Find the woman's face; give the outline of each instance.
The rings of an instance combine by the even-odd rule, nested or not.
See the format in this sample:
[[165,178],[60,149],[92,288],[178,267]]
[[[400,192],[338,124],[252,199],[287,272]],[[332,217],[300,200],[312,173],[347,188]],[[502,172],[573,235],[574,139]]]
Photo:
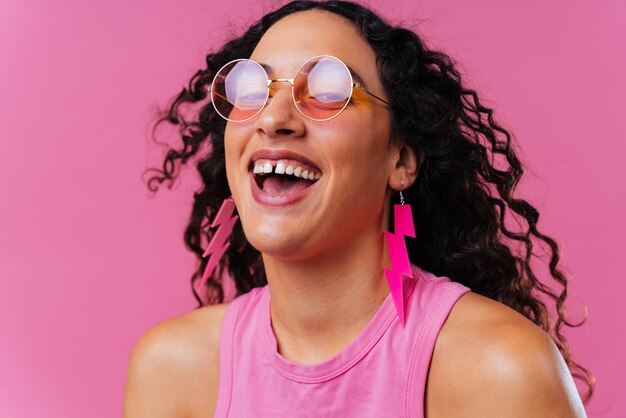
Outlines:
[[[355,88],[351,101],[341,114],[329,121],[314,121],[299,113],[293,102],[290,83],[272,83],[271,100],[259,115],[246,122],[228,122],[225,133],[226,168],[228,180],[246,236],[250,243],[265,255],[286,259],[302,259],[345,247],[351,240],[364,238],[364,234],[378,234],[382,239],[383,213],[388,192],[388,180],[397,160],[397,154],[390,146],[390,111],[385,104]],[[388,101],[377,74],[374,52],[351,23],[339,16],[324,11],[306,11],[290,15],[277,22],[266,32],[250,58],[273,69],[267,72],[270,78],[292,78],[303,63],[319,54],[336,56],[359,75],[367,90]],[[315,173],[319,179],[306,181],[289,174],[290,166],[295,171]],[[267,163],[280,173],[268,175],[255,174],[254,166],[267,167]]]

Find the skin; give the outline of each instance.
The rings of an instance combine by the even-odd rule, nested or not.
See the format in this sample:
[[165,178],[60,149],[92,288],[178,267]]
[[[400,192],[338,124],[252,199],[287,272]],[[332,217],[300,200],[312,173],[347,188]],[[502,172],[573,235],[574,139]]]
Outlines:
[[[388,290],[383,270],[384,258],[385,208],[393,188],[398,189],[402,175],[407,186],[415,179],[417,168],[414,154],[405,149],[403,162],[399,147],[390,147],[390,110],[357,90],[355,100],[336,118],[322,122],[310,120],[298,112],[294,105],[289,83],[274,84],[273,98],[260,115],[248,123],[228,123],[225,134],[227,179],[247,238],[262,254],[272,297],[271,314],[281,352],[286,359],[308,363],[317,362],[342,348],[358,334],[386,297]],[[351,24],[332,15],[330,20],[320,13],[303,13],[286,17],[269,29],[252,54],[251,59],[271,66],[275,71],[270,78],[291,78],[303,63],[312,57],[324,54],[336,56],[357,72],[371,91],[386,99],[374,66],[375,54]],[[250,155],[260,149],[292,150],[311,159],[323,174],[307,197],[292,205],[277,208],[257,203],[251,194]],[[314,44],[311,40],[311,27],[315,27]]]
[[[272,297],[271,317],[281,356],[299,363],[319,363],[338,353],[358,336],[389,292],[383,271],[386,261],[383,231],[387,229],[385,209],[393,192],[414,182],[420,159],[410,148],[391,145],[390,116],[387,106],[355,90],[354,100],[337,118],[323,122],[310,121],[295,109],[288,83],[273,84],[273,98],[261,114],[248,122],[226,124],[226,165],[228,181],[248,240],[262,253]],[[585,416],[573,382],[562,359],[549,337],[525,317],[500,303],[470,292],[459,298],[438,336],[427,380],[425,410],[428,417],[482,416],[497,417],[562,417]],[[143,335],[133,350],[129,366],[124,407],[125,417],[212,417],[219,383],[219,329],[227,303],[203,308],[162,322]],[[292,14],[269,28],[250,58],[270,65],[277,71],[270,78],[291,78],[306,59],[323,53],[339,57],[362,77],[368,90],[387,99],[376,72],[374,52],[351,23],[335,15],[317,10]],[[249,174],[250,154],[261,148],[290,149],[310,158],[324,173],[315,190],[294,205],[271,209],[256,202],[251,195]]]

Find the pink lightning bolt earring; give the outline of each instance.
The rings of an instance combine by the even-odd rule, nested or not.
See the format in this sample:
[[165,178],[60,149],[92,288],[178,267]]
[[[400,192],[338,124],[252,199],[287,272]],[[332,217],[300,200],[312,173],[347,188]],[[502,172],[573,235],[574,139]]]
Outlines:
[[222,203],[210,227],[213,228],[217,227],[216,231],[214,232],[208,245],[202,257],[209,257],[208,262],[199,283],[195,289],[198,294],[212,273],[227,249],[230,245],[228,238],[239,216],[232,216],[236,206],[232,197],[227,197]]
[[400,204],[394,204],[394,233],[386,232],[386,238],[392,270],[385,269],[385,274],[390,287],[390,292],[394,301],[401,325],[405,327],[405,309],[403,285],[402,279],[403,275],[412,279],[413,275],[404,239],[405,236],[415,237],[415,232],[411,208],[409,204],[405,204],[404,197],[401,190],[404,189],[404,182],[401,178]]

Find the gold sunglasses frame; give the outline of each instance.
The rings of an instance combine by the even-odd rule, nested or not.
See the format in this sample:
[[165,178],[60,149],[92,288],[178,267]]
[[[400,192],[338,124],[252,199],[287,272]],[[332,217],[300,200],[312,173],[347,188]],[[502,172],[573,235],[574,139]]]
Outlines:
[[[271,99],[270,94],[270,87],[273,82],[289,82],[291,85],[291,92],[292,100],[297,110],[304,116],[315,121],[325,121],[333,119],[343,112],[352,98],[354,88],[357,88],[384,103],[388,106],[391,106],[390,103],[364,88],[360,83],[355,81],[352,73],[345,63],[337,57],[330,55],[320,55],[311,58],[301,65],[293,78],[282,78],[270,79],[265,68],[256,61],[249,59],[238,59],[230,61],[221,67],[217,72],[211,84],[207,89],[211,97],[211,101],[216,112],[223,118],[228,121],[239,123],[248,121],[259,115],[266,107]],[[346,70],[350,77],[351,83],[351,88],[350,95],[341,109],[334,115],[328,118],[318,119],[312,117],[306,114],[300,109],[299,104],[295,97],[295,89],[294,83],[295,79],[304,67],[312,61],[320,58],[330,58],[336,60],[341,63]],[[213,99],[214,92],[212,87],[217,77],[224,68],[238,61],[246,61],[251,62],[259,66],[264,73],[267,79],[267,95],[263,105],[255,114],[244,120],[236,120],[230,119],[220,113]],[[227,100],[226,98],[220,95],[222,99]]]

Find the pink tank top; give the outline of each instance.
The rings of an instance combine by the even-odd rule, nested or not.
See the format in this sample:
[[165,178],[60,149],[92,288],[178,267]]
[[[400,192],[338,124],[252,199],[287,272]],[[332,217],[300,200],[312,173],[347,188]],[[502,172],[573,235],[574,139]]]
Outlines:
[[268,286],[256,288],[232,301],[225,312],[220,334],[220,378],[215,418],[273,417],[286,417],[423,417],[426,379],[436,339],[440,330],[452,307],[461,295],[471,289],[446,277],[438,277],[414,266],[414,279],[404,278],[406,309],[406,327],[402,328],[390,293],[357,338],[339,353],[324,362],[313,364],[300,364],[287,360],[278,353],[276,339],[271,326],[270,309],[270,295]]

